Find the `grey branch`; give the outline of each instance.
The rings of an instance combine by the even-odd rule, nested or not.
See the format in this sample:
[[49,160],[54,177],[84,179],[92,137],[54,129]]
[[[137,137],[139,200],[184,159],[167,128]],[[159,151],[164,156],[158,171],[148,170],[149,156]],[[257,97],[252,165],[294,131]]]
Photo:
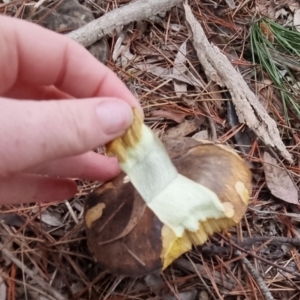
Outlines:
[[164,12],[170,10],[174,6],[181,3],[183,0],[138,0],[131,3],[120,8],[111,11],[107,13],[101,17],[74,31],[68,34],[69,37],[86,47],[91,45],[106,35],[114,31],[117,27],[123,26],[132,22],[137,21],[144,20],[159,13]]
[[[251,275],[256,282],[260,289],[265,299],[266,300],[274,300],[274,297],[273,297],[264,281],[260,275],[252,265],[248,259],[246,258],[241,258],[242,263],[244,264]],[[235,251],[236,256],[241,257],[242,255],[242,253],[238,250]]]
[[256,96],[251,90],[240,74],[236,70],[229,61],[226,56],[221,53],[219,48],[209,42],[200,24],[194,16],[189,5],[184,3],[186,18],[190,26],[193,39],[193,44],[199,60],[203,67],[207,76],[221,86],[226,86],[231,95],[240,122],[249,126],[255,133],[259,137],[263,140],[265,144],[271,147],[275,147],[280,152],[281,156],[288,160],[291,164],[293,161],[292,156],[287,150],[281,139],[277,126],[274,120],[270,117],[265,109]]

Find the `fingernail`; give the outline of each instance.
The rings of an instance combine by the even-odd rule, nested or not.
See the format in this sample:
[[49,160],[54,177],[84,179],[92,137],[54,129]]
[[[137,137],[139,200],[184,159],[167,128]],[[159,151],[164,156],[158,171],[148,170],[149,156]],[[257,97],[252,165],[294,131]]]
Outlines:
[[133,116],[132,109],[127,103],[121,100],[109,100],[103,102],[97,107],[96,111],[100,121],[101,125],[101,129],[107,134],[115,134],[123,132],[130,126],[133,120]]

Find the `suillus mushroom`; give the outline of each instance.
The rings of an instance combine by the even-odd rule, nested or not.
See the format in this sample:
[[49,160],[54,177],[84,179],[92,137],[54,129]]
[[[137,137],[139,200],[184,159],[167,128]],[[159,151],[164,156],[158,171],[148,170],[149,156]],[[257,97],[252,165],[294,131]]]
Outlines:
[[122,169],[125,173],[121,174],[113,180],[104,184],[90,195],[86,202],[85,209],[85,222],[88,244],[96,260],[106,269],[115,274],[134,276],[142,276],[157,271],[163,270],[182,254],[191,249],[193,245],[202,245],[213,234],[236,224],[240,221],[246,210],[251,190],[251,174],[245,162],[231,148],[216,144],[198,142],[191,139],[167,140],[163,144],[142,121],[135,111],[135,120],[132,126],[123,137],[112,142],[107,148],[109,152],[115,154],[118,158]]

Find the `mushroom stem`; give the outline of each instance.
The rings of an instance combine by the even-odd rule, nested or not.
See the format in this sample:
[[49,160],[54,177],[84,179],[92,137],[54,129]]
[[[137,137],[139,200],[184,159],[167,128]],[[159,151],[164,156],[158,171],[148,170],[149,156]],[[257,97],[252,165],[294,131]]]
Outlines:
[[[113,141],[107,145],[107,152],[118,157],[121,169],[129,176],[132,183],[148,206],[156,215],[160,221],[168,226],[173,230],[177,237],[183,237],[185,230],[196,233],[199,228],[199,223],[210,219],[231,218],[234,214],[233,206],[223,204],[215,193],[206,187],[191,180],[179,174],[173,164],[167,152],[158,137],[144,124],[138,112],[134,108],[134,120],[132,125],[127,131],[124,136]],[[211,234],[210,229],[205,234],[207,240],[207,234]]]

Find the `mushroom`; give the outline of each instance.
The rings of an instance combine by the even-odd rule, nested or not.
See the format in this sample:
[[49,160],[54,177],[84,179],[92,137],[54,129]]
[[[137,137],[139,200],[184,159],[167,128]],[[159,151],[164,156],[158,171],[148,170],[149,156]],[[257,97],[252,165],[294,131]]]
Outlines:
[[[202,245],[213,234],[238,223],[246,211],[251,190],[251,174],[245,162],[231,149],[222,145],[205,142],[199,142],[190,138],[171,140],[165,140],[163,144],[151,135],[152,143],[159,143],[154,148],[146,142],[146,146],[151,148],[147,155],[142,157],[141,161],[135,157],[135,164],[144,163],[149,165],[138,172],[144,172],[148,170],[151,177],[140,173],[139,181],[148,178],[148,182],[136,182],[135,176],[128,167],[122,167],[122,162],[128,161],[128,152],[119,149],[123,141],[118,140],[115,145],[108,145],[108,150],[117,154],[121,167],[128,175],[123,173],[111,181],[106,183],[92,193],[88,198],[85,205],[85,223],[88,245],[95,258],[103,268],[117,275],[124,275],[137,277],[163,270],[182,254],[190,250],[193,245]],[[177,209],[175,218],[186,214],[186,207],[190,207],[188,201],[192,201],[195,206],[196,200],[184,196],[190,193],[198,199],[197,205],[204,213],[192,214],[192,218],[197,218],[197,228],[193,227],[193,222],[179,223],[172,219],[175,216],[163,216],[167,213],[164,205],[162,214],[155,208],[149,206],[143,185],[148,183],[151,190],[153,183],[157,178],[153,178],[150,162],[157,163],[151,155],[153,150],[162,151],[163,160],[155,153],[156,157],[159,161],[157,172],[169,172],[169,168],[174,169],[176,178],[180,174],[180,181],[168,183],[175,191],[168,190],[167,204],[176,201]],[[161,192],[154,182],[154,189],[157,197]],[[183,186],[186,190],[177,189],[182,183],[181,178],[184,178]],[[126,142],[133,150],[135,141]],[[169,213],[174,215],[173,206]],[[133,131],[137,132],[133,124]],[[138,132],[137,139],[141,139]],[[196,192],[193,185],[197,185]],[[166,163],[164,159],[171,161]],[[201,203],[203,194],[204,199]]]

